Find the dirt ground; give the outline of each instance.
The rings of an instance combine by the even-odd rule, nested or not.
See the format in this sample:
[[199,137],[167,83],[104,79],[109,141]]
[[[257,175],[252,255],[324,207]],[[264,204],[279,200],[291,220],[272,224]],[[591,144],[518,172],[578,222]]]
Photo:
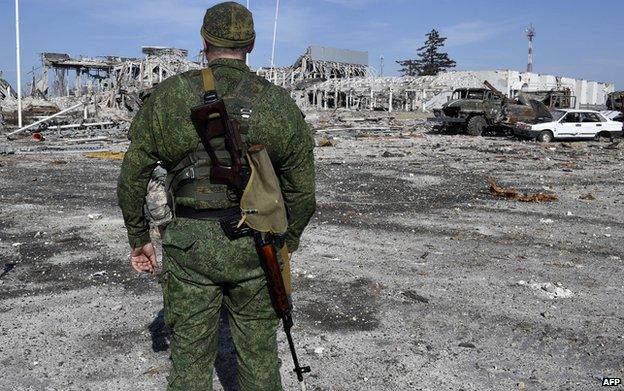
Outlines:
[[[345,132],[333,136],[334,147],[317,148],[318,210],[294,258],[295,340],[303,362],[314,370],[307,380],[309,390],[597,390],[603,377],[624,377],[624,251],[621,245],[624,235],[624,143],[588,142],[540,144],[501,137],[472,138],[465,136],[432,134],[416,128],[413,134],[353,137]],[[168,332],[162,321],[160,287],[155,279],[130,271],[125,233],[114,193],[120,162],[87,158],[81,155],[0,155],[0,390],[163,390],[169,365]],[[491,195],[486,177],[525,193],[555,193],[559,200],[546,203],[525,203]],[[232,390],[233,352],[224,330],[214,389]],[[284,388],[297,389],[284,336],[279,332]]]

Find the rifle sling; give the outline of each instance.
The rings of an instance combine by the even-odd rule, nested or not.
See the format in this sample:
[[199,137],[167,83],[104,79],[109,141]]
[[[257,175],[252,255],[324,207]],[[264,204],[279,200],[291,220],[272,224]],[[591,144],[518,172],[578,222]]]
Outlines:
[[[215,129],[208,126],[208,129],[201,130],[196,128],[197,133],[203,146],[209,157],[213,166],[222,164],[216,155],[213,147],[210,143],[210,140],[215,137],[220,136]],[[203,92],[202,98],[204,101],[208,94],[212,93],[214,96],[218,97],[216,90],[216,84],[213,71],[209,66],[201,71],[202,76]],[[233,91],[237,91],[244,82],[246,78],[244,76],[237,84]],[[202,130],[204,134],[201,134]]]

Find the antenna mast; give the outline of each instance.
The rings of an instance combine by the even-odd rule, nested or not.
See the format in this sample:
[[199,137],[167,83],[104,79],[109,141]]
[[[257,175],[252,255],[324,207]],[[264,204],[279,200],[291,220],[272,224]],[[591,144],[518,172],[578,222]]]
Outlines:
[[535,30],[532,24],[525,30],[528,40],[528,55],[527,72],[533,72],[533,40],[536,34]]

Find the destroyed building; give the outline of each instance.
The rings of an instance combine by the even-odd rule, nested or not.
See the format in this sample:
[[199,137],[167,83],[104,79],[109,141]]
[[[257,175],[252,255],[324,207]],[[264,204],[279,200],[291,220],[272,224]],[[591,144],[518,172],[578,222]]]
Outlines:
[[[131,111],[136,111],[140,105],[141,94],[171,76],[193,69],[199,69],[200,65],[187,59],[188,51],[182,49],[161,47],[142,47],[144,58],[101,57],[81,57],[75,59],[66,54],[42,53],[42,63],[43,73],[41,77],[32,84],[32,94],[47,97],[92,96],[96,99],[93,103],[107,108]],[[74,76],[73,83],[69,80],[70,76]],[[49,86],[50,81],[52,86],[50,91]]]
[[15,98],[18,96],[10,85],[6,80],[2,78],[2,73],[0,70],[0,100],[3,100],[9,98]]
[[[125,129],[144,99],[154,86],[171,76],[193,69],[200,69],[201,65],[188,59],[188,50],[164,47],[147,46],[142,48],[144,58],[131,58],[115,56],[87,57],[74,57],[65,53],[42,53],[41,58],[41,69],[38,74],[34,74],[29,86],[29,94],[23,100],[23,111],[25,123],[31,123],[81,103],[81,107],[60,117],[55,118],[53,124],[64,125],[93,122],[117,124],[122,123]],[[4,100],[0,107],[0,114],[7,124],[17,124],[17,106],[14,94],[9,93],[10,97]],[[12,91],[9,87],[5,87],[0,80],[0,88],[4,91]]]
[[292,66],[277,68],[261,68],[257,70],[257,74],[266,78],[276,84],[292,91],[297,90],[304,90],[306,86],[312,84],[332,79],[339,79],[365,77],[369,77],[373,75],[369,66],[368,52],[312,45],[308,48],[305,53],[298,58]]
[[521,92],[543,92],[561,91],[573,96],[576,108],[602,108],[611,92],[615,89],[613,84],[565,77],[509,70],[477,71],[454,71],[442,73],[436,76],[402,77],[379,77],[369,65],[368,52],[317,46],[311,46],[290,67],[270,68],[261,68],[256,73],[287,89],[302,109],[338,109],[372,111],[377,110],[390,111],[431,111],[446,102],[455,88],[481,88],[487,80],[510,98],[514,98]]
[[[402,77],[380,77],[369,65],[369,52],[311,45],[290,67],[260,68],[255,73],[287,89],[303,110],[394,111],[414,111],[431,112],[445,103],[456,88],[482,88],[485,81],[489,81],[497,89],[512,99],[521,92],[542,92],[561,91],[572,97],[576,108],[603,108],[609,96],[615,89],[613,84],[572,78],[509,70],[473,71],[455,71],[442,73],[436,76]],[[26,123],[30,123],[73,106],[79,101],[85,104],[70,118],[58,118],[57,123],[68,124],[78,121],[110,121],[128,124],[153,87],[170,76],[193,69],[199,69],[206,64],[188,59],[188,51],[175,48],[149,46],[142,48],[144,58],[128,58],[116,56],[90,57],[74,57],[64,53],[42,53],[42,68],[38,75],[34,75],[23,106]],[[16,109],[15,94],[6,81],[0,79],[1,114],[7,124],[16,124]]]
[[[42,65],[43,73],[33,84],[33,92],[46,96],[78,96],[119,89],[146,89],[152,87],[170,76],[192,69],[199,69],[199,64],[187,60],[188,51],[182,49],[158,47],[142,47],[144,58],[102,57],[86,57],[72,58],[68,54],[48,53],[42,53]],[[50,75],[53,89],[49,90]],[[74,77],[73,85],[69,79],[70,75]]]
[[[303,108],[365,110],[406,111],[431,111],[446,102],[455,88],[481,88],[486,80],[509,97],[515,97],[520,91],[570,91],[576,98],[576,108],[599,108],[604,106],[608,95],[615,90],[614,84],[583,80],[557,76],[507,70],[494,70],[492,71],[452,71],[433,76],[405,77],[360,77],[344,79],[340,78],[331,79],[307,86],[304,91],[293,92],[294,97]],[[314,96],[313,100],[307,97]]]

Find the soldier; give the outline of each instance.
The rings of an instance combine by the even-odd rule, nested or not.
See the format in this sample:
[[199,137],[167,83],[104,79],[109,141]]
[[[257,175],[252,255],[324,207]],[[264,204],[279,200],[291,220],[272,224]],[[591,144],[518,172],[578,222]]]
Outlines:
[[[228,195],[228,188],[210,183],[208,174],[210,163],[190,119],[190,109],[202,102],[202,71],[190,71],[163,81],[153,92],[135,118],[130,129],[131,143],[123,161],[118,186],[119,204],[123,213],[131,249],[131,262],[134,270],[154,273],[156,268],[155,250],[150,242],[149,227],[143,212],[143,204],[152,171],[159,161],[168,172],[167,182],[175,217],[163,231],[164,266],[161,276],[166,321],[173,331],[171,347],[172,370],[168,378],[168,390],[212,390],[213,364],[216,356],[219,313],[222,305],[228,310],[232,338],[237,350],[239,386],[243,390],[281,390],[276,338],[278,322],[267,291],[267,283],[251,238],[246,237],[233,241],[227,240],[218,222],[218,217],[237,206]],[[253,48],[255,37],[252,15],[245,7],[233,2],[225,2],[207,10],[201,30],[207,59],[214,76],[217,93],[224,99],[229,116],[238,123],[248,144],[264,144],[275,169],[289,214],[289,223],[285,238],[287,253],[298,249],[300,236],[315,210],[313,140],[302,114],[287,92],[250,72],[243,59]]]

